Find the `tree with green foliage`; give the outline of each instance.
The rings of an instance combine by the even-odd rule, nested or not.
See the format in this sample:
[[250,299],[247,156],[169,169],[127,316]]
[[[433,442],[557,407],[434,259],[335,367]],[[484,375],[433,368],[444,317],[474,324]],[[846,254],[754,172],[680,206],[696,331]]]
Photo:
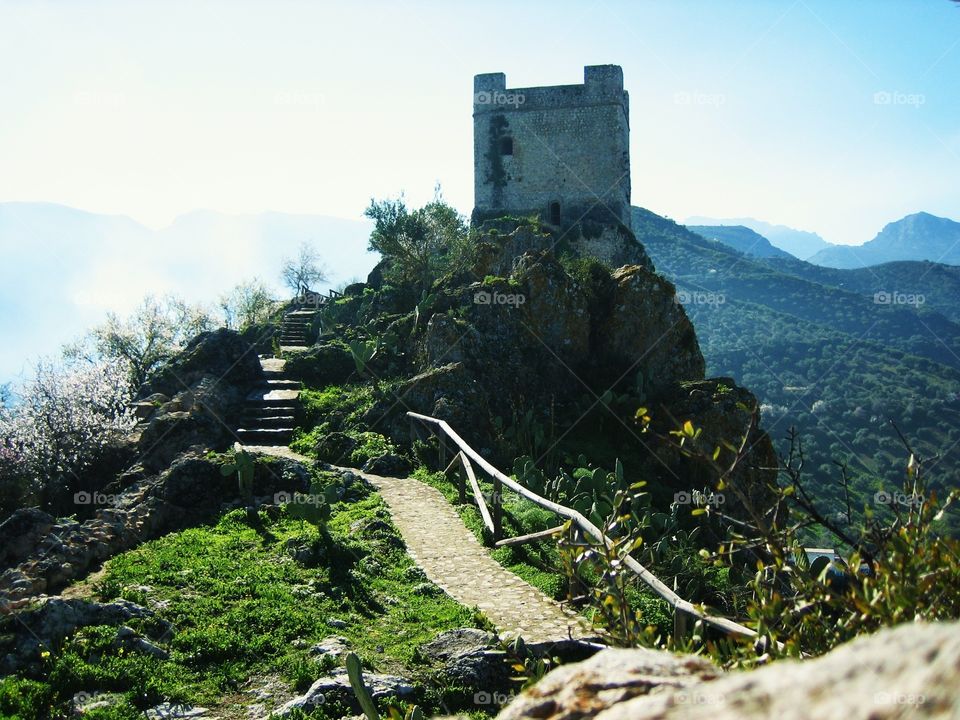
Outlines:
[[181,349],[197,334],[213,329],[215,322],[204,307],[190,304],[178,297],[169,295],[160,300],[149,294],[129,316],[123,318],[112,312],[108,313],[106,321],[95,328],[79,342],[65,348],[63,353],[69,358],[83,358],[89,361],[100,359],[124,361],[129,369],[131,387],[136,388],[143,384],[154,369]]
[[447,273],[464,267],[470,256],[469,234],[466,219],[445,202],[438,186],[433,200],[422,208],[409,210],[402,196],[394,200],[372,200],[364,215],[376,223],[369,241],[369,249],[380,254],[388,262],[384,274],[391,282],[413,284],[418,291],[429,288],[435,280]]
[[226,327],[242,331],[252,326],[267,322],[276,308],[277,301],[267,286],[258,277],[237,284],[230,292],[221,296],[219,303]]

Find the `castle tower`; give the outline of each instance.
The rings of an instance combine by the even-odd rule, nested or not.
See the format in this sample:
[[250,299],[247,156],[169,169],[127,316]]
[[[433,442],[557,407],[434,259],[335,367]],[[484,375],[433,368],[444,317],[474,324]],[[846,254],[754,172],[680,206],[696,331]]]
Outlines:
[[506,215],[520,216],[538,213],[544,223],[561,229],[583,220],[630,227],[629,105],[621,68],[615,65],[585,66],[583,84],[507,89],[504,73],[479,74],[474,77],[474,144],[475,196],[474,223]]

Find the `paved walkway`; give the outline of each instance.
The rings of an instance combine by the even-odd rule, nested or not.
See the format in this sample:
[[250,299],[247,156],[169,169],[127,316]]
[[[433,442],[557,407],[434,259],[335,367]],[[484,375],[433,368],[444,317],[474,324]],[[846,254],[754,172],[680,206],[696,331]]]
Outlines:
[[526,642],[533,643],[587,638],[597,636],[576,613],[567,610],[494,560],[464,523],[454,508],[439,491],[416,480],[385,477],[355,471],[378,489],[390,509],[393,521],[400,531],[410,554],[431,580],[459,602],[468,607],[477,606],[504,636],[522,635]]
[[[416,480],[378,476],[350,468],[342,468],[363,477],[375,487],[384,499],[412,557],[429,579],[466,607],[477,606],[505,638],[521,635],[527,643],[554,642],[570,639],[596,638],[596,634],[578,614],[565,608],[496,562],[465,525],[455,509],[438,490]],[[247,450],[285,457],[308,463],[312,461],[284,447],[252,446]]]

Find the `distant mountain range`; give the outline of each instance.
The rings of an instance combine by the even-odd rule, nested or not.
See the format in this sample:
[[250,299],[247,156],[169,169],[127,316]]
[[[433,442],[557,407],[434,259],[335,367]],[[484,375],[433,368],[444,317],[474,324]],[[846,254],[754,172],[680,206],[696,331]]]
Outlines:
[[816,233],[796,229],[781,225],[777,225],[752,218],[735,218],[721,219],[696,216],[687,219],[686,225],[711,226],[741,226],[750,229],[766,238],[772,245],[800,259],[807,259],[819,251],[833,246]]
[[821,250],[808,259],[811,263],[838,268],[859,268],[890,262],[908,260],[922,260],[960,266],[960,223],[924,212],[920,212],[888,224],[875,238],[860,246],[832,246]]
[[[854,509],[860,511],[879,489],[890,491],[900,488],[907,456],[888,421],[894,421],[922,456],[932,458],[927,477],[940,490],[960,486],[960,268],[931,262],[903,261],[859,269],[831,269],[788,257],[751,257],[642,208],[633,208],[633,228],[660,273],[676,284],[678,297],[693,322],[711,375],[728,375],[754,392],[762,405],[762,423],[783,453],[787,450],[786,431],[796,425],[803,443],[807,483],[824,510],[842,508],[842,488],[833,460],[847,463],[856,497]],[[960,528],[955,513],[950,526]]]
[[718,241],[741,252],[756,257],[784,257],[778,250],[819,266],[844,269],[863,268],[899,261],[927,261],[951,265],[960,265],[960,222],[920,212],[890,223],[872,240],[859,246],[835,245],[828,243],[816,234],[745,218],[720,220],[698,217],[688,218],[687,227],[706,238]]
[[687,225],[688,229],[710,240],[714,240],[748,255],[768,258],[772,257],[795,258],[790,253],[775,246],[764,236],[745,226],[735,225],[720,225],[716,226],[698,225]]
[[328,266],[332,285],[366,276],[378,258],[366,250],[371,223],[325,216],[275,213],[232,215],[209,211],[194,211],[178,217],[167,227],[155,231],[127,217],[92,213],[56,204],[12,202],[0,205],[0,383],[10,380],[22,369],[25,359],[53,352],[102,319],[107,310],[127,312],[146,294],[176,293],[193,302],[213,303],[236,283],[257,276],[280,292],[279,275],[281,258],[294,255],[302,241],[312,241]]

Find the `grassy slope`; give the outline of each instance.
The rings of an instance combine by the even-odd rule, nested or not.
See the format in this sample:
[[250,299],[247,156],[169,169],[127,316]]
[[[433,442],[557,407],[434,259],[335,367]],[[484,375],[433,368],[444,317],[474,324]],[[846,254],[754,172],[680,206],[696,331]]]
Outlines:
[[[40,718],[47,706],[54,708],[49,717],[68,717],[70,698],[77,692],[122,692],[123,702],[112,709],[91,711],[89,718],[142,718],[142,709],[166,700],[194,703],[215,709],[225,717],[247,717],[238,706],[255,702],[246,691],[260,680],[277,677],[290,696],[304,689],[328,667],[309,656],[308,646],[332,634],[344,635],[371,669],[416,676],[414,654],[417,646],[444,630],[483,623],[480,617],[431,585],[406,554],[379,495],[373,494],[353,504],[339,504],[329,525],[335,544],[326,561],[309,568],[294,561],[284,547],[287,540],[318,535],[314,528],[301,529],[299,521],[260,515],[262,526],[250,527],[242,510],[229,513],[217,524],[168,535],[109,561],[98,588],[100,598],[122,597],[158,608],[156,620],[130,623],[141,634],[161,637],[157,642],[171,653],[168,660],[121,653],[111,646],[116,628],[94,627],[83,629],[47,660],[47,676],[39,682],[8,677],[0,683],[0,711],[5,717]],[[376,520],[387,524],[370,537],[350,530],[351,524]],[[336,617],[347,626],[334,630],[327,622]],[[171,622],[173,631],[164,635],[159,621]]]

